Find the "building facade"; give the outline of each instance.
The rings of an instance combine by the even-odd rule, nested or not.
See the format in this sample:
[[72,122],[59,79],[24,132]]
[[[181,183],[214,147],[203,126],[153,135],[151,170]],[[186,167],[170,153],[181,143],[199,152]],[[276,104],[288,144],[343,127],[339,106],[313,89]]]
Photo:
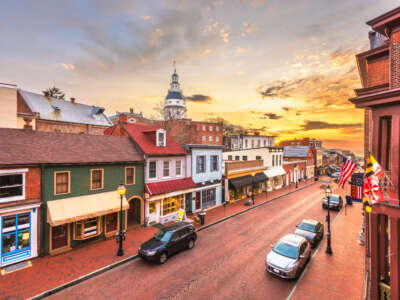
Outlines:
[[251,149],[263,147],[273,147],[275,142],[274,141],[275,137],[273,136],[260,135],[258,131],[253,134],[249,134],[245,132],[244,134],[238,133],[234,133],[224,136],[225,151],[231,151],[238,150]]
[[283,154],[285,163],[286,162],[302,160],[306,161],[306,166],[305,171],[301,169],[299,173],[300,177],[295,177],[299,180],[312,178],[316,175],[315,170],[315,152],[312,147],[308,146],[284,146],[284,150]]
[[196,185],[195,189],[192,194],[192,201],[187,203],[186,204],[186,213],[192,213],[222,204],[222,196],[223,192],[222,187],[222,153],[223,145],[186,145],[187,149],[190,154],[192,179]]
[[371,153],[377,160],[386,173],[380,183],[384,196],[384,201],[372,204],[370,213],[364,212],[364,217],[366,248],[366,271],[369,299],[400,299],[400,246],[399,239],[400,235],[399,164],[400,154],[399,150],[400,138],[399,126],[400,122],[400,23],[400,8],[396,8],[366,23],[373,29],[369,34],[371,49],[356,55],[362,87],[355,90],[357,96],[349,100],[358,108],[365,109],[365,129],[364,144],[366,158]]

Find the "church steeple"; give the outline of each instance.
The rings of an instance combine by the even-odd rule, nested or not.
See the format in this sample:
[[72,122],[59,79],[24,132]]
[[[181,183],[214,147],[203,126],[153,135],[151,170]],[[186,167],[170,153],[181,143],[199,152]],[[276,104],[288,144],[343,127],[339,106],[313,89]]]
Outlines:
[[179,81],[179,77],[176,71],[176,63],[174,60],[174,72],[171,77],[170,90],[169,88],[168,93],[165,99],[164,106],[164,120],[175,119],[180,119],[185,118],[186,109],[185,100],[182,94],[180,87]]

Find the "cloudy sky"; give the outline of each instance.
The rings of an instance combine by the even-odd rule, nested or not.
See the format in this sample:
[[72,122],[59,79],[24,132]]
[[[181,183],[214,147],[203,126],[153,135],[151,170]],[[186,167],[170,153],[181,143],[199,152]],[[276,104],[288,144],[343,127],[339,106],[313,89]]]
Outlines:
[[360,86],[354,55],[368,49],[368,27],[365,22],[397,6],[395,0],[300,0],[296,1],[282,0],[150,1],[107,0],[85,1],[13,1],[3,0],[0,12],[0,82],[15,83],[22,89],[37,92],[54,85],[65,91],[68,97],[75,97],[79,102],[104,106],[109,115],[131,108],[148,116],[156,115],[154,108],[163,100],[169,87],[173,59],[177,61],[177,69],[184,94],[187,98],[188,116],[196,120],[219,116],[233,123],[261,130],[265,133],[276,135],[281,139],[308,136],[322,139],[325,146],[349,148],[358,151],[362,149],[362,111],[354,109],[347,99],[353,95],[353,89]]

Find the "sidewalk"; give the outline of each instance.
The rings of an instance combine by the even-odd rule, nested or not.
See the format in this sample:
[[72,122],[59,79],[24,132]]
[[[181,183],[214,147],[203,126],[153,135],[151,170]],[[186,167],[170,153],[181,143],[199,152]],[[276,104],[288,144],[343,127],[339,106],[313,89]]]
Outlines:
[[[39,294],[43,292],[54,288],[106,266],[136,254],[140,244],[153,236],[159,230],[153,226],[147,227],[138,226],[127,231],[127,238],[124,242],[124,249],[125,255],[121,257],[116,256],[117,249],[117,245],[114,239],[97,241],[72,250],[63,254],[32,259],[32,267],[13,272],[0,277],[0,299],[25,299]],[[218,220],[249,208],[243,204],[248,200],[244,199],[231,204],[228,204],[225,209],[221,206],[208,210],[205,225],[209,224]],[[258,204],[296,190],[293,184],[291,187],[285,187],[282,189],[269,192],[266,197],[265,193],[255,196],[255,203]],[[298,188],[314,183],[314,179],[310,179],[306,182],[299,182]],[[195,227],[201,227],[200,223],[194,222]]]
[[[359,300],[363,299],[365,286],[364,263],[365,265],[365,247],[358,244],[358,234],[361,230],[362,218],[361,213],[362,203],[355,203],[351,206],[348,206],[346,216],[344,208],[333,222],[333,226],[331,226],[331,242],[333,254],[329,255],[325,253],[326,245],[326,238],[325,236],[323,242],[300,280],[291,300],[332,299],[336,299]],[[342,189],[336,188],[335,192],[341,194],[343,198],[345,194]],[[327,229],[325,223],[325,233]]]

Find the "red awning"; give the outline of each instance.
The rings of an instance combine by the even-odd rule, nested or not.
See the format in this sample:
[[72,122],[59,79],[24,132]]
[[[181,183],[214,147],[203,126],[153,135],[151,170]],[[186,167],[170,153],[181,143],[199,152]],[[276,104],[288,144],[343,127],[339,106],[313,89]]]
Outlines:
[[181,179],[166,181],[151,183],[146,184],[145,187],[146,193],[153,195],[162,194],[180,190],[191,189],[189,188],[193,188],[197,185],[193,182],[192,178],[185,178]]

